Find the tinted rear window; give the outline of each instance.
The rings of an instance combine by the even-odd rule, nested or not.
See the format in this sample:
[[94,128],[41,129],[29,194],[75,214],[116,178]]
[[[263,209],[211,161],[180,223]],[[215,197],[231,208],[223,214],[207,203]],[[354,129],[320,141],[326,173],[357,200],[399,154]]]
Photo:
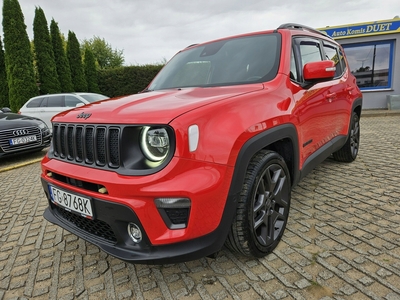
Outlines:
[[44,98],[36,98],[32,100],[27,104],[27,107],[32,108],[36,107],[40,107],[41,104]]
[[48,107],[64,107],[64,96],[51,96],[53,97],[48,97],[47,106]]

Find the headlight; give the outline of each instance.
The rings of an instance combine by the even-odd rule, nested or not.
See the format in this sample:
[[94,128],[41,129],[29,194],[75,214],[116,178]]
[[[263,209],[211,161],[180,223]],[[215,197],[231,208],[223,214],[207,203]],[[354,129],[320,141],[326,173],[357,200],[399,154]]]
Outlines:
[[170,150],[170,143],[168,134],[166,129],[161,127],[156,127],[144,126],[141,133],[141,143],[140,141],[141,148],[146,158],[154,162],[161,162],[168,154]]
[[39,128],[42,129],[47,129],[47,125],[43,122],[42,121],[39,125]]

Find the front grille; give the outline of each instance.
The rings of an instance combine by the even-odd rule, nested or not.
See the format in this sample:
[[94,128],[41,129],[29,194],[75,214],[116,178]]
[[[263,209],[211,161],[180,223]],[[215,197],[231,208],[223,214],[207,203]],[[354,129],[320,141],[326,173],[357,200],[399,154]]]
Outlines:
[[80,229],[99,238],[103,239],[114,244],[118,241],[111,227],[105,222],[97,219],[91,220],[70,212],[66,211],[66,210],[55,205],[55,210],[57,215],[61,218],[71,223]]
[[159,171],[165,167],[173,157],[175,149],[175,137],[174,130],[168,126],[161,126],[168,131],[170,146],[170,150],[167,157],[160,163],[156,164],[148,159],[143,153],[141,142],[143,130],[143,125],[125,124],[95,124],[53,123],[53,131],[52,146],[47,154],[50,159],[55,159],[70,163],[93,168],[115,172],[122,175],[133,176],[141,176],[153,174]]
[[121,130],[118,126],[92,125],[58,124],[53,124],[53,139],[54,157],[68,161],[100,167],[107,167],[115,169],[119,168],[121,166],[120,157],[120,142]]
[[[0,146],[4,153],[8,153],[16,151],[19,151],[36,147],[42,145],[42,134],[40,128],[36,126],[26,127],[16,128],[5,130],[0,131]],[[11,145],[10,140],[15,138],[27,136],[32,136],[36,136],[36,141],[34,141],[27,143],[16,145]],[[20,130],[24,130],[24,135],[20,136],[15,136],[13,133]]]

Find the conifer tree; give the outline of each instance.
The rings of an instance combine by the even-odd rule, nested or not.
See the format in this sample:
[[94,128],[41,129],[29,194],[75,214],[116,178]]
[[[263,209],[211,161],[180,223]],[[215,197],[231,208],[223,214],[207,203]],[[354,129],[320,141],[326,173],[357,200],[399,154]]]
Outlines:
[[83,66],[79,43],[74,32],[69,31],[68,36],[67,51],[67,55],[71,71],[71,76],[75,91],[80,92],[87,92],[87,84],[85,79]]
[[62,92],[74,92],[74,87],[72,82],[71,73],[68,60],[63,46],[63,42],[59,28],[57,24],[53,18],[50,25],[51,38],[56,66],[56,68]]
[[97,71],[96,66],[96,62],[93,53],[88,49],[85,50],[84,61],[84,65],[85,75],[88,86],[88,92],[99,93],[100,93],[100,91],[98,85]]
[[4,107],[9,107],[8,92],[8,87],[6,71],[5,63],[5,59],[4,52],[1,40],[0,38],[0,109]]
[[18,0],[3,0],[3,19],[2,23],[3,27],[4,35],[5,58],[7,74],[7,79],[9,90],[9,98],[10,108],[16,112],[31,97],[38,95],[38,89],[36,85],[33,66],[33,59],[29,40],[24,21],[24,17],[20,6]]
[[41,7],[36,7],[35,11],[35,15],[33,25],[34,41],[34,45],[37,69],[38,71],[40,86],[40,90],[42,94],[46,94],[57,93],[61,92],[60,84],[58,78],[52,44],[50,38],[48,26],[46,18],[44,12]]

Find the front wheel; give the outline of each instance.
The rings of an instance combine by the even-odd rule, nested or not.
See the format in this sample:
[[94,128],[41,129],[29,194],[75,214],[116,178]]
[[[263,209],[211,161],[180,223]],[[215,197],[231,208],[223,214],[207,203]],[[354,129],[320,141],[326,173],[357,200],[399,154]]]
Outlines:
[[333,156],[336,161],[345,162],[351,162],[355,160],[357,156],[359,150],[360,140],[360,126],[359,117],[357,113],[353,112],[350,122],[350,126],[348,135],[347,140],[343,147],[336,152],[333,153]]
[[226,244],[228,248],[247,256],[262,257],[273,251],[278,244],[284,232],[287,222],[289,214],[291,191],[290,175],[288,169],[284,160],[278,153],[266,150],[262,150],[256,155],[252,159],[248,167],[237,208],[236,216],[232,224],[231,229]]

